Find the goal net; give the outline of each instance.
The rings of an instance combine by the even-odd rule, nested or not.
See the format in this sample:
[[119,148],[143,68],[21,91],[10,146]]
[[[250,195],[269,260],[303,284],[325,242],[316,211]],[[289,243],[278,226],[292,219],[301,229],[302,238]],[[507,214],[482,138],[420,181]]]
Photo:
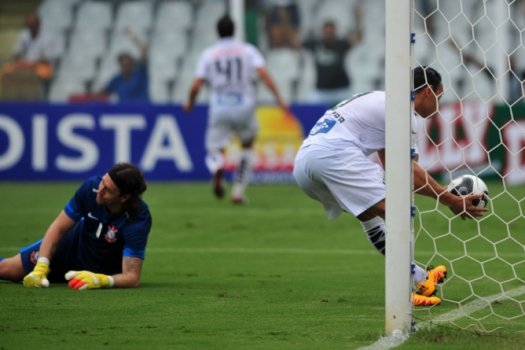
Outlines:
[[443,299],[441,305],[429,308],[414,308],[412,312],[415,323],[442,322],[482,332],[490,332],[501,328],[524,331],[525,327],[525,156],[525,103],[523,81],[525,74],[525,1],[501,0],[413,0],[413,22],[412,29],[415,34],[412,59],[413,66],[428,65],[439,71],[443,77],[444,94],[440,102],[439,115],[420,124],[419,141],[420,164],[445,184],[461,174],[472,174],[481,177],[488,185],[490,198],[487,215],[478,220],[463,220],[435,201],[415,196],[417,210],[414,220],[414,259],[421,266],[445,264],[448,269],[448,278],[438,288],[437,295]]

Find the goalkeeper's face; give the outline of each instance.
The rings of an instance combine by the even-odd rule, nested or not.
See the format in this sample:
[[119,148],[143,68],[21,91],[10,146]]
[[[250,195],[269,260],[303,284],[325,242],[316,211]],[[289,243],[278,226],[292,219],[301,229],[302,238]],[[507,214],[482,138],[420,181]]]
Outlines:
[[126,201],[126,196],[122,196],[119,189],[108,174],[105,174],[99,184],[96,199],[97,204],[101,205],[105,205],[109,207],[113,207],[117,205],[121,205]]

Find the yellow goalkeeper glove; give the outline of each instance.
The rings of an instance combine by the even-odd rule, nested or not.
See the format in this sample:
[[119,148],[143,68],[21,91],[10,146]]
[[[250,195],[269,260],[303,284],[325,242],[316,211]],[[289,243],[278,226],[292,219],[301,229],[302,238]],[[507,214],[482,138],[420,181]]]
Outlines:
[[69,281],[69,287],[76,290],[92,289],[101,288],[106,288],[113,287],[114,281],[112,277],[107,275],[103,274],[94,273],[89,271],[75,271],[71,270],[65,274],[65,279]]
[[39,257],[35,266],[32,272],[28,274],[24,277],[23,282],[24,287],[34,288],[49,287],[49,282],[46,276],[50,273],[49,264],[49,259],[43,257]]

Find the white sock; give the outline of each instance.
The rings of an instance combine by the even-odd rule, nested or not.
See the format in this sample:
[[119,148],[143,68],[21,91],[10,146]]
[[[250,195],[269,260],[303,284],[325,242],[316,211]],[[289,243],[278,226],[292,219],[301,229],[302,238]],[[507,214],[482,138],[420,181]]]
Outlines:
[[367,236],[368,240],[372,243],[376,250],[378,250],[381,254],[385,255],[385,235],[386,233],[384,220],[381,217],[377,216],[369,220],[362,222],[363,229]]
[[413,262],[412,263],[413,271],[412,269],[413,279],[415,284],[425,281],[427,278],[427,273],[426,269],[422,268]]
[[237,197],[241,198],[244,197],[244,193],[249,182],[252,174],[253,158],[253,153],[251,149],[242,149],[241,154],[236,173],[235,172],[234,183],[232,190],[232,197]]
[[221,151],[217,150],[212,150],[207,153],[207,154],[205,158],[205,163],[207,167],[211,174],[213,174],[223,167],[224,165],[225,160],[223,155]]
[[[373,244],[376,249],[384,255],[385,253],[385,238],[386,232],[384,220],[381,217],[377,216],[365,222],[361,222],[368,239]],[[425,281],[427,277],[427,271],[423,268],[412,262],[412,272],[414,281],[416,284]]]

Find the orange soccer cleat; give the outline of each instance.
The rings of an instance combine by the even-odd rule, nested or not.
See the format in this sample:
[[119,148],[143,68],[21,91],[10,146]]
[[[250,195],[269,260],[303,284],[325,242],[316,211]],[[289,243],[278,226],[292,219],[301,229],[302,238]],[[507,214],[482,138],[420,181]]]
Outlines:
[[425,296],[420,294],[414,293],[412,293],[412,302],[414,306],[432,306],[437,305],[441,303],[441,299],[439,297],[433,296]]
[[426,281],[421,282],[416,285],[416,293],[425,296],[429,297],[435,294],[436,290],[436,285],[443,282],[447,275],[447,270],[444,265],[440,265],[434,268],[430,266],[427,271],[427,277]]

